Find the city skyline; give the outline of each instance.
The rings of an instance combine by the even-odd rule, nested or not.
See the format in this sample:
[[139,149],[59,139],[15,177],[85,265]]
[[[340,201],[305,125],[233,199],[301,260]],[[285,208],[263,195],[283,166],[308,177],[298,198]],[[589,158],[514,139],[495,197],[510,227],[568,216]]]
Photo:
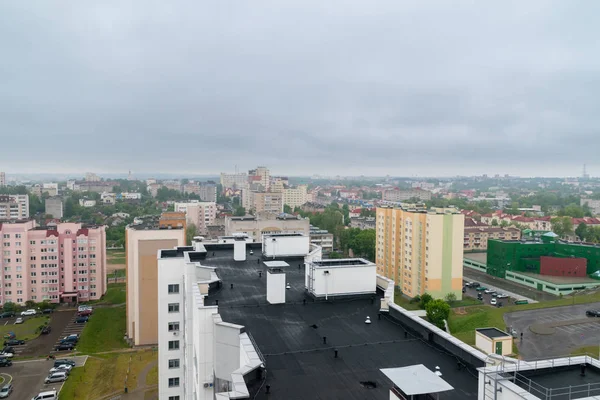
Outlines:
[[27,137],[27,146],[13,146],[3,156],[2,171],[77,171],[81,169],[110,172],[157,170],[172,173],[188,173],[200,169],[213,173],[229,170],[233,164],[253,165],[255,158],[282,174],[367,175],[477,175],[499,171],[513,175],[580,176],[582,163],[587,162],[589,171],[599,170],[594,151],[598,144],[594,103],[600,62],[593,33],[599,4],[537,1],[487,4],[404,4],[387,0],[376,7],[358,0],[336,5],[290,1],[272,8],[268,2],[237,4],[234,10],[219,3],[181,3],[184,7],[162,4],[123,7],[122,2],[106,2],[91,9],[83,4],[39,5],[34,12],[19,2],[0,4],[0,40],[4,53],[2,70],[6,78],[0,96],[5,144]]

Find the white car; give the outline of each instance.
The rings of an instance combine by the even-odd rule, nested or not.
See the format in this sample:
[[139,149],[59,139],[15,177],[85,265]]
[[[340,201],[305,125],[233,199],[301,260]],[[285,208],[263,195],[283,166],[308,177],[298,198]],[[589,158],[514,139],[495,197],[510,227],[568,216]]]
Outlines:
[[501,299],[510,297],[508,295],[503,293],[499,293],[497,296],[497,298]]
[[50,374],[57,372],[67,372],[68,375],[73,367],[69,364],[63,364],[56,367],[51,368],[49,371]]
[[93,310],[91,306],[88,306],[82,305],[78,307],[78,312],[81,312],[89,310],[91,311]]
[[23,318],[19,317],[15,320],[15,324],[22,324],[24,322]]
[[12,353],[4,352],[0,352],[0,357],[9,358],[11,358],[15,355]]
[[28,310],[21,312],[21,316],[27,316],[36,315],[36,310],[34,309],[28,309]]
[[490,294],[496,292],[492,289],[486,289],[485,292],[486,294]]
[[497,300],[496,298],[492,298],[490,301],[490,304],[493,305],[497,305]]

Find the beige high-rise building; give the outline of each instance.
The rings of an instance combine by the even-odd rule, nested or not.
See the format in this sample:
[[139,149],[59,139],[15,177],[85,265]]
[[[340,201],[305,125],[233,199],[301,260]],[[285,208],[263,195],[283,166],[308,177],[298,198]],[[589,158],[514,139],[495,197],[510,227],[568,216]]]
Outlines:
[[158,343],[158,266],[157,258],[158,250],[169,249],[185,245],[185,220],[178,221],[172,220],[168,226],[157,216],[144,219],[142,223],[135,225],[129,225],[126,229],[126,263],[127,301],[127,335],[134,345],[149,345]]
[[251,192],[250,194],[253,198],[252,205],[252,209],[257,213],[267,213],[278,214],[283,212],[283,193],[259,192]]
[[229,188],[242,189],[247,185],[248,181],[248,175],[245,173],[237,173],[233,174],[221,173],[220,178],[220,182],[223,188],[224,189]]
[[180,203],[174,203],[174,211],[179,212],[184,212],[186,215],[186,224],[195,224],[198,234],[203,235],[207,234],[207,226],[214,224],[216,218],[217,210],[216,202],[208,202],[190,201],[192,202]]
[[6,179],[5,172],[0,172],[0,187],[2,187],[6,186]]
[[25,219],[29,218],[29,195],[0,195],[0,219]]
[[377,208],[376,221],[376,261],[378,273],[393,279],[405,295],[412,297],[428,292],[435,298],[443,298],[449,293],[454,293],[458,299],[462,299],[464,220],[464,215],[454,208],[437,208],[428,210],[419,205],[405,204],[402,208],[386,207]]
[[307,185],[299,185],[298,187],[292,188],[285,188],[283,192],[284,196],[284,203],[292,208],[299,207],[306,203],[308,198],[307,191]]
[[248,174],[248,184],[257,183],[263,186],[263,190],[268,191],[270,187],[270,173],[269,169],[263,166],[258,166],[257,168],[249,171]]

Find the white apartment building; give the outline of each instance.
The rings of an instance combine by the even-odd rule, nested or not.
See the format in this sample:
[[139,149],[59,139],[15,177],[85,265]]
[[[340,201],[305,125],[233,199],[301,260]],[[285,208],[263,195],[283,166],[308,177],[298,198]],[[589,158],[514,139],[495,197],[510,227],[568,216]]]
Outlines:
[[203,235],[207,233],[207,226],[214,224],[217,213],[217,208],[216,203],[210,202],[190,201],[192,202],[178,203],[174,203],[174,212],[186,212],[186,223],[195,225],[197,229],[197,233]]
[[96,200],[88,199],[79,199],[79,205],[86,208],[94,207],[96,204]]
[[104,204],[115,204],[116,202],[116,194],[114,193],[105,192],[101,193],[101,202]]
[[223,189],[228,188],[232,188],[239,189],[243,188],[247,185],[248,181],[248,175],[245,173],[235,173],[233,174],[221,173],[220,178],[220,182],[223,188]]
[[293,209],[296,207],[300,207],[308,201],[307,185],[300,185],[295,188],[286,188],[283,190],[284,198],[284,204],[289,206]]
[[0,219],[25,219],[29,218],[29,195],[0,195]]

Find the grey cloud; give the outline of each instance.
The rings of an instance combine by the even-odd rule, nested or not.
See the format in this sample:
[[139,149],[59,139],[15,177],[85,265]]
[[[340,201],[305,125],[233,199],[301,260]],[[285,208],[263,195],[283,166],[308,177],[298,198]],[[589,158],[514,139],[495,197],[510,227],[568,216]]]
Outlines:
[[525,175],[577,175],[585,161],[591,173],[600,168],[595,155],[600,142],[597,94],[600,88],[600,60],[595,19],[600,5],[583,1],[409,2],[385,1],[298,1],[142,2],[138,0],[103,2],[92,5],[74,2],[39,3],[34,8],[20,2],[0,2],[0,147],[0,171],[38,170],[119,172],[128,170],[204,174],[264,163],[280,174],[352,174],[451,175],[457,173],[509,173]]

